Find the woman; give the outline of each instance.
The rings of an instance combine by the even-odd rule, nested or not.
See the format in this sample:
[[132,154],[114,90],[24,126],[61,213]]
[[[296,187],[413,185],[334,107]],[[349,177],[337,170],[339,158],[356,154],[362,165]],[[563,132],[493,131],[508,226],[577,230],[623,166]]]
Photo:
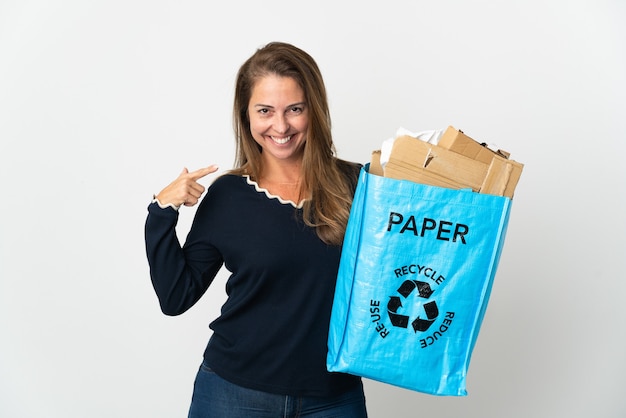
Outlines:
[[198,179],[216,171],[218,167],[212,166],[189,173],[185,169],[178,178],[155,196],[146,221],[146,245],[152,281],[164,314],[180,315],[200,299],[223,264],[231,273],[226,286],[228,297],[218,318],[211,323],[212,334],[195,382],[189,417],[252,417],[259,416],[366,417],[364,394],[360,377],[328,372],[325,365],[329,321],[343,237],[360,166],[336,159],[325,87],[317,64],[306,52],[286,43],[270,43],[259,50],[242,65],[237,76],[234,106],[234,125],[237,143],[236,168],[215,180],[200,204],[183,249],[179,245],[175,231],[179,206],[194,206],[205,191]]

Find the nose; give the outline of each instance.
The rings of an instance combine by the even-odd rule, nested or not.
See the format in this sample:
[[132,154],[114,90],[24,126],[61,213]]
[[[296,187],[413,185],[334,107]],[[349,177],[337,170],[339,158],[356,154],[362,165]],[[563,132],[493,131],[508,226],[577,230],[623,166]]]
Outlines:
[[280,134],[286,134],[290,127],[287,119],[285,115],[277,114],[275,119],[274,122],[273,127],[276,132]]

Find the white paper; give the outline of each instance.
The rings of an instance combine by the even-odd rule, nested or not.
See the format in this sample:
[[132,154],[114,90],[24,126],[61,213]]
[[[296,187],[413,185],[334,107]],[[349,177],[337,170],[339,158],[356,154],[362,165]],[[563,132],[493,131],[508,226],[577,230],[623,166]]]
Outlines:
[[388,161],[395,139],[401,136],[409,136],[437,146],[439,140],[446,129],[431,130],[418,132],[412,132],[404,128],[400,127],[397,131],[395,136],[384,141],[381,146],[381,151],[380,162],[383,169]]

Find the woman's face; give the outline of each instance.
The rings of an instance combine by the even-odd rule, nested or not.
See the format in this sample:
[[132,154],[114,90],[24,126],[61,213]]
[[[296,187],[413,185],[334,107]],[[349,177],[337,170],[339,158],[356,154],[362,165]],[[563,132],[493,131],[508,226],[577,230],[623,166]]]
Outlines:
[[274,75],[268,75],[258,80],[254,85],[248,108],[251,134],[257,143],[261,146],[263,158],[287,162],[299,161],[302,157],[308,123],[308,111],[303,90],[299,86],[293,78]]

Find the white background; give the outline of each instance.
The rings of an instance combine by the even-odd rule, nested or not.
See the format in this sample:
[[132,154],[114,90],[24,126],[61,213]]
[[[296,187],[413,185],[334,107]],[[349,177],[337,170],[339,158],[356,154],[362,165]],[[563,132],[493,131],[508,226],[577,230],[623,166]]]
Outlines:
[[[456,126],[478,140],[497,144],[526,166],[515,196],[507,238],[488,309],[469,370],[467,397],[435,397],[366,380],[366,393],[371,417],[620,417],[626,415],[626,336],[624,298],[626,291],[625,155],[626,5],[622,0],[428,1],[291,2],[261,1],[172,1],[0,0],[0,417],[186,417],[194,377],[209,334],[208,324],[223,303],[225,275],[221,274],[202,300],[183,316],[172,318],[161,315],[149,278],[143,240],[143,226],[150,197],[177,176],[184,166],[194,169],[213,163],[230,169],[234,158],[231,111],[234,75],[241,63],[261,45],[274,39],[293,43],[314,55],[326,78],[339,156],[362,162],[401,126],[414,131]],[[194,210],[185,208],[178,227],[183,240]]]

